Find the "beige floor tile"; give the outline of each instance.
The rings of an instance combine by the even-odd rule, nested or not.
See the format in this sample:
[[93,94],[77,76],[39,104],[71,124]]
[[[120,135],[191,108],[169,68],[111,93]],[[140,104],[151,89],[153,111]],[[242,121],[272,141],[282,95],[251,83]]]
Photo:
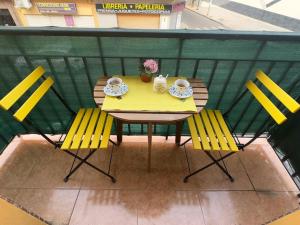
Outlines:
[[2,197],[7,198],[13,201],[15,201],[18,193],[19,193],[19,189],[5,188],[0,188],[0,196],[4,196]]
[[260,200],[260,205],[262,217],[262,223],[266,223],[274,220],[275,219],[287,214],[288,213],[294,211],[299,208],[299,199],[297,196],[297,192],[272,192],[266,191],[268,192],[257,192],[258,196]]
[[71,218],[70,225],[121,225],[137,225],[137,217],[136,194],[134,191],[108,190],[81,190],[77,201]]
[[255,144],[249,145],[246,150],[239,155],[256,190],[284,191],[297,191],[297,187],[292,180],[276,155],[270,145],[266,142],[259,145]]
[[74,190],[52,189],[20,189],[16,199],[16,203],[22,206],[28,210],[40,216],[47,221],[48,221],[55,225],[67,225],[69,222],[74,205],[78,194],[79,190]]
[[157,191],[143,191],[138,194],[138,224],[141,225],[166,225],[164,224],[173,225],[185,224],[194,225],[205,225],[202,212],[198,197],[196,193],[189,191]]
[[[27,144],[27,146],[30,147],[30,151],[34,151],[36,155],[36,158],[38,161],[31,171],[28,178],[26,180],[23,185],[23,187],[28,188],[79,188],[81,184],[83,173],[81,169],[75,172],[71,177],[68,182],[64,182],[64,178],[68,173],[71,166],[73,160],[73,156],[71,156],[58,149],[54,149],[52,145],[44,141],[33,141]],[[79,162],[77,159],[77,163]]]
[[37,152],[32,150],[32,145],[26,141],[20,141],[16,148],[5,161],[2,165],[0,169],[0,188],[18,188],[23,187],[25,182],[28,178],[31,172],[34,167],[38,162],[39,157]]
[[[0,158],[0,195],[4,195],[31,211],[56,224],[68,224],[71,218],[71,224],[97,225],[106,224],[197,224],[230,225],[240,224],[251,225],[262,224],[272,220],[298,207],[297,190],[294,184],[275,154],[265,140],[261,139],[248,147],[246,151],[238,153],[225,160],[227,167],[236,181],[232,184],[218,167],[214,166],[190,178],[188,183],[182,182],[184,176],[188,173],[183,148],[177,148],[174,143],[174,137],[167,141],[162,137],[155,137],[153,142],[152,155],[152,168],[150,174],[147,170],[147,137],[128,137],[124,136],[124,141],[114,152],[111,170],[111,174],[116,177],[117,183],[112,183],[110,179],[84,164],[65,184],[62,179],[67,173],[72,161],[72,157],[58,150],[54,150],[47,142],[36,139],[19,140],[14,151],[6,159]],[[99,150],[90,158],[90,162],[106,171],[108,167],[111,149]],[[211,162],[203,152],[194,150],[188,145],[189,158],[193,170]],[[254,185],[258,192],[254,192],[249,176]],[[81,150],[80,156],[86,155],[87,151]]]
[[208,191],[206,192],[204,191],[199,193],[200,200],[203,211],[205,222],[206,225],[260,225],[262,219],[258,208],[259,204],[259,199],[254,191]]
[[[127,168],[122,169],[123,164],[128,163],[127,155],[133,155],[131,149],[126,149],[126,146],[131,147],[133,145],[126,145],[125,143],[125,147],[122,145],[114,149],[110,173],[113,176],[117,179],[117,183],[112,183],[110,179],[106,176],[93,169],[86,165],[83,166],[84,176],[81,184],[83,189],[87,189],[91,188],[96,189],[119,189],[122,187],[126,186],[127,189],[135,189],[137,188],[136,184],[139,183],[135,180],[138,174],[135,174],[135,170],[134,165],[129,164]],[[108,171],[110,156],[112,150],[110,145],[109,149],[97,151],[91,158],[90,162],[92,163],[106,172]],[[133,162],[130,159],[129,162]],[[140,172],[137,169],[136,172]]]
[[[234,180],[232,183],[225,174],[215,165],[208,168],[189,178],[188,182],[194,189],[209,190],[253,190],[253,187],[238,157],[238,155],[243,153],[237,153],[230,156],[224,160],[225,164]],[[187,144],[187,150],[190,162],[192,172],[212,162],[210,158],[202,151],[197,151],[193,150],[191,145]],[[219,152],[216,153],[212,152],[210,153],[216,158],[220,158]],[[188,175],[188,171],[186,169],[185,175]]]
[[[153,143],[152,160],[151,173],[147,172],[147,159],[148,155],[147,150],[147,145],[144,143],[130,143],[122,143],[114,153],[111,172],[117,179],[117,183],[113,184],[104,176],[92,170],[85,166],[85,170],[86,172],[82,184],[82,188],[92,188],[105,189],[109,188],[114,189],[171,189],[177,189],[179,182],[181,186],[184,171],[182,163],[184,155],[174,144],[167,143],[163,144]],[[103,164],[103,168],[107,168],[109,159],[109,151],[104,157],[107,157],[106,163]]]

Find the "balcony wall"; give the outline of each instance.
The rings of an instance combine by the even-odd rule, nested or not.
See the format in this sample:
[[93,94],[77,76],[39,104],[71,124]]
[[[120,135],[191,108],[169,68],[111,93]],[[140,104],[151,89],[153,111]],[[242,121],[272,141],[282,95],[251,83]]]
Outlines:
[[[138,69],[141,58],[154,58],[158,60],[160,65],[160,73],[175,76],[197,77],[203,79],[209,89],[209,101],[207,107],[227,110],[231,104],[245,88],[244,84],[249,79],[254,79],[256,69],[262,69],[267,73],[282,87],[294,97],[300,96],[300,34],[286,33],[256,33],[217,31],[177,31],[114,30],[41,28],[0,28],[0,97],[2,97],[32,70],[39,65],[45,66],[47,74],[54,76],[55,86],[60,93],[75,110],[81,107],[91,107],[95,106],[92,93],[95,83],[100,76],[123,75],[129,76],[140,74]],[[31,115],[31,120],[36,122],[42,131],[51,134],[65,132],[70,116],[54,95],[49,92]],[[265,125],[269,118],[252,97],[248,94],[232,112],[229,120],[235,131],[242,135],[255,133],[259,128]],[[17,124],[6,112],[0,111],[0,144],[3,148],[14,135],[26,133],[35,133],[30,128]],[[137,134],[144,133],[147,129],[140,125],[131,125],[130,134]],[[167,127],[157,125],[154,130],[155,134],[164,135]],[[124,126],[124,132],[128,133],[128,126]],[[188,134],[186,126],[183,133]],[[173,126],[170,134],[174,132]]]

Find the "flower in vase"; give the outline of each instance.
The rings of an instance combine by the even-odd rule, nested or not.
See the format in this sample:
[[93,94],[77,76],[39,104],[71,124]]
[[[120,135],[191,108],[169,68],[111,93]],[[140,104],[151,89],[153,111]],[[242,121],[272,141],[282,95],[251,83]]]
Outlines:
[[155,60],[151,59],[146,59],[148,60],[145,60],[143,64],[144,68],[144,71],[148,74],[155,74],[158,70],[158,64]]

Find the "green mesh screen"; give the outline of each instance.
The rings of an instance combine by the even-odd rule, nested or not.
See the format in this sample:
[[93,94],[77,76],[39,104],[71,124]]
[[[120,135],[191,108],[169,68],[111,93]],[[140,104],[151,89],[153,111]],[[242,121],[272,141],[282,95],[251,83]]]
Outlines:
[[[142,58],[154,58],[160,62],[160,73],[165,74],[202,78],[209,89],[209,95],[208,108],[217,108],[225,111],[244,89],[245,82],[249,79],[254,79],[256,69],[262,69],[294,97],[300,96],[299,80],[300,62],[300,37],[294,34],[292,38],[287,35],[267,33],[253,35],[248,33],[204,32],[179,31],[163,32],[110,30],[110,33],[102,30],[64,29],[52,28],[48,31],[41,29],[0,28],[0,97],[2,97],[32,70],[40,64],[46,69],[48,75],[53,75],[55,82],[55,87],[62,96],[75,111],[80,107],[91,107],[95,106],[92,93],[96,81],[103,75],[139,75],[139,63]],[[54,134],[64,132],[71,116],[53,93],[49,92],[30,115],[30,119],[45,133]],[[247,95],[235,108],[230,114],[229,121],[237,133],[246,134],[252,134],[264,124],[268,117],[254,99]],[[6,112],[0,111],[0,147],[5,146],[14,135],[35,132],[29,128],[15,122]],[[146,128],[141,125],[124,125],[124,134],[142,134],[146,132]],[[168,128],[164,125],[156,125],[154,131],[155,135],[165,135]],[[170,135],[174,134],[176,127],[170,126]],[[185,123],[183,134],[189,134]]]
[[270,132],[270,136],[269,141],[275,150],[280,159],[297,185],[300,190],[300,154],[299,150],[300,142],[299,136],[300,130],[299,132],[300,122],[300,110],[294,114],[290,114],[287,122],[280,126],[274,127]]

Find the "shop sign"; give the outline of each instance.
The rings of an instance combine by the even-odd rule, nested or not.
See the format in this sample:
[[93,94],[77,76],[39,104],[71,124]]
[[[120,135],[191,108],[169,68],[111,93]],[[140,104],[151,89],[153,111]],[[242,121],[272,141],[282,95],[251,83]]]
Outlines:
[[40,13],[51,14],[58,14],[69,15],[73,15],[77,13],[76,4],[74,3],[45,3],[39,2],[41,3],[36,3],[36,5],[38,8]]
[[123,13],[142,14],[170,14],[172,10],[172,5],[168,4],[162,4],[156,3],[158,4],[144,3],[97,3],[96,6],[96,11],[100,13],[113,13],[111,14],[118,13]]

